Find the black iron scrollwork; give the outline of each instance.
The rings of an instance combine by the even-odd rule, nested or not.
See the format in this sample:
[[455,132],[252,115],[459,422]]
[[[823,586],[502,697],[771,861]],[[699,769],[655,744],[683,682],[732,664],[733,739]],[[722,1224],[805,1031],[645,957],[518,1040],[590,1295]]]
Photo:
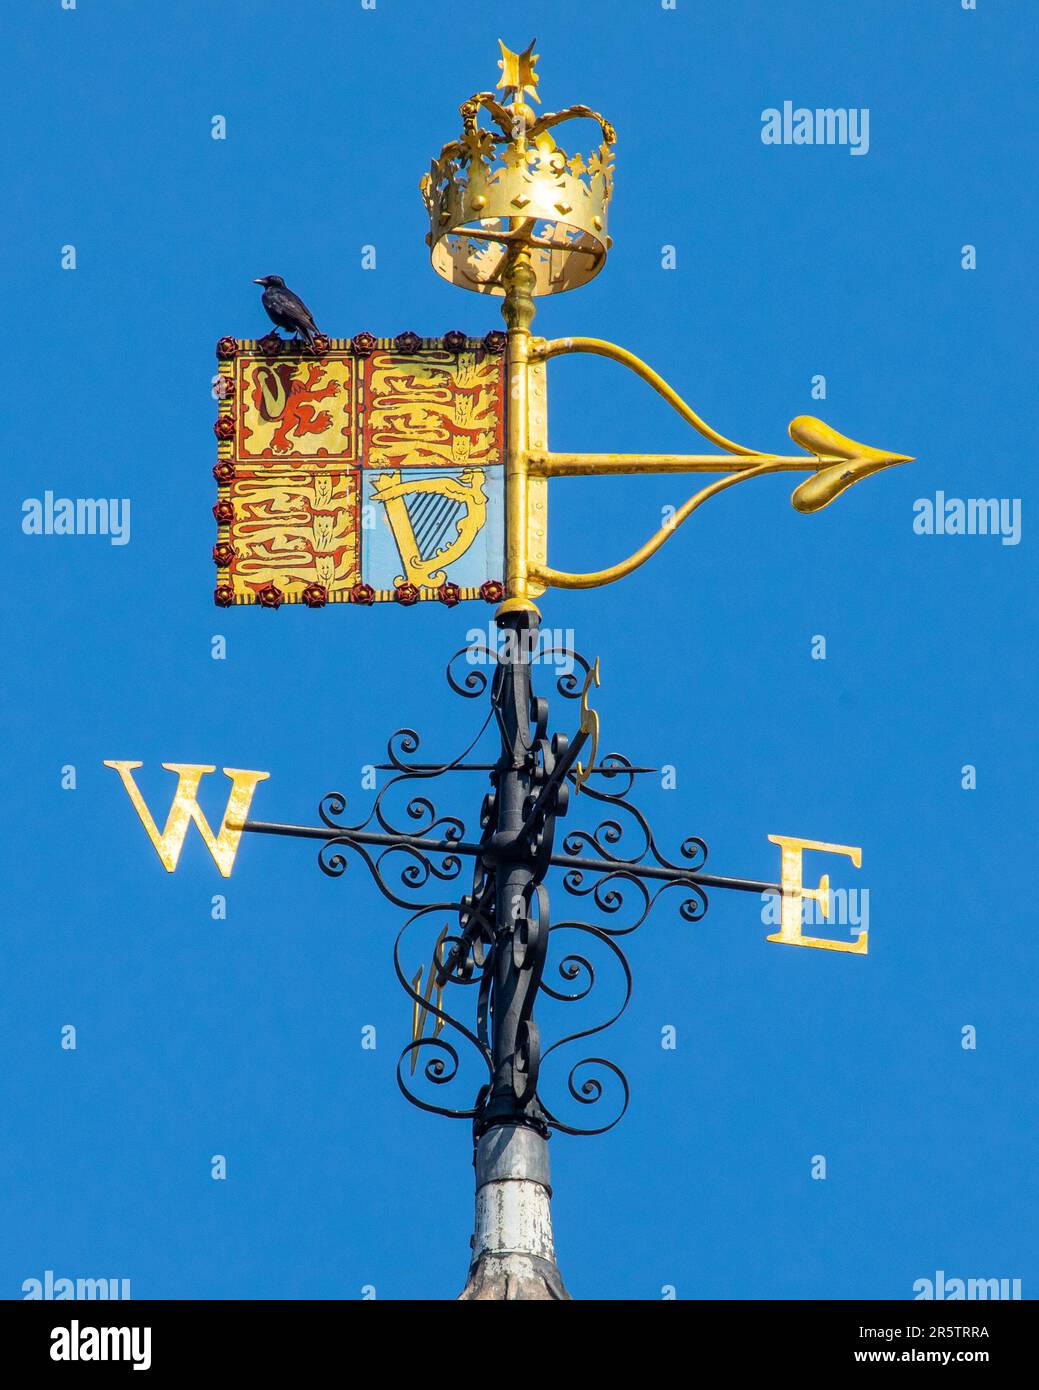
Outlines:
[[[395,941],[393,957],[395,974],[413,1006],[413,1036],[398,1060],[397,1079],[403,1095],[425,1111],[472,1121],[476,1134],[505,1121],[573,1134],[600,1134],[618,1122],[628,1106],[630,1087],[619,1065],[596,1054],[571,1058],[573,1046],[600,1034],[618,1020],[631,999],[632,972],[617,939],[641,926],[662,894],[680,888],[679,914],[687,923],[701,920],[708,906],[700,879],[708,849],[699,837],[686,838],[673,861],[660,852],[645,816],[629,798],[641,769],[613,752],[585,770],[577,758],[594,754],[584,723],[571,735],[549,733],[549,704],[532,690],[534,665],[556,666],[555,691],[567,702],[582,699],[598,672],[580,654],[561,647],[539,647],[537,626],[522,613],[502,618],[503,647],[474,643],[455,652],[446,666],[448,687],[465,700],[489,696],[487,713],[475,735],[459,755],[446,761],[422,761],[421,735],[406,726],[389,737],[383,771],[390,773],[364,819],[350,822],[343,793],[327,792],[318,809],[322,828],[256,826],[273,832],[321,837],[318,865],[330,878],[343,876],[352,855],[361,858],[384,897],[411,912]],[[562,1008],[594,1002],[604,962],[622,983],[618,1001],[599,1018],[544,1045],[534,1012],[539,996]],[[437,780],[480,771],[491,780],[471,835],[460,817],[440,810],[431,793]],[[564,1095],[579,1108],[613,1105],[605,1121],[582,1125],[557,1115],[540,1095],[541,1080],[556,1070],[550,1060],[566,1067]],[[422,990],[404,964],[412,927],[441,927]],[[602,921],[551,921],[548,879],[558,875],[563,891],[594,906]],[[472,1056],[480,1075],[471,1104],[445,1105],[440,1088],[462,1085]],[[556,846],[556,823],[576,809],[590,814],[590,823],[575,825]],[[475,990],[471,1027],[456,1014],[466,988]],[[474,760],[493,726],[497,744],[487,762]],[[471,863],[471,884],[465,892],[461,870]]]

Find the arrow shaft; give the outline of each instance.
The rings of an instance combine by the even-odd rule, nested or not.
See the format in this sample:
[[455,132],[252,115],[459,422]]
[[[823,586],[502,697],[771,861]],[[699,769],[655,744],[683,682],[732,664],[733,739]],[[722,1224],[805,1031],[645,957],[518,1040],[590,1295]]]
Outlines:
[[808,455],[784,456],[765,454],[722,455],[579,453],[536,451],[528,457],[529,474],[540,477],[652,474],[706,473],[742,474],[767,464],[770,471],[812,471],[827,464],[841,462],[837,457]]

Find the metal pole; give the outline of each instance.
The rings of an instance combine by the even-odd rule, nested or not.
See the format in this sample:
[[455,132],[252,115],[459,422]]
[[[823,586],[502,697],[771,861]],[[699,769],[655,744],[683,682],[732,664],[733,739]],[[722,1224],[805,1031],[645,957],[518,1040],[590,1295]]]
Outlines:
[[505,634],[505,647],[492,692],[501,729],[502,753],[492,777],[497,803],[496,833],[491,843],[495,878],[494,961],[490,1016],[493,1075],[475,1127],[476,1208],[473,1256],[463,1300],[548,1300],[569,1298],[555,1260],[550,1205],[548,1126],[536,1093],[540,1048],[533,1011],[544,964],[549,926],[547,893],[539,884],[528,834],[524,833],[526,804],[532,790],[530,750],[531,664],[540,625],[536,611],[502,614],[498,621]]
[[511,246],[502,276],[505,294],[502,312],[509,330],[506,459],[506,599],[496,617],[505,641],[492,692],[501,736],[501,755],[491,777],[496,797],[496,828],[489,865],[495,876],[494,952],[490,1018],[493,1073],[485,1102],[474,1125],[476,1205],[472,1263],[462,1300],[563,1300],[569,1298],[556,1264],[550,1210],[548,1126],[536,1092],[541,1047],[533,1012],[547,948],[549,926],[547,893],[540,885],[547,863],[535,868],[530,834],[526,833],[527,803],[532,791],[531,664],[537,645],[540,616],[527,594],[526,512],[527,494],[529,331],[534,312],[534,278],[527,246]]

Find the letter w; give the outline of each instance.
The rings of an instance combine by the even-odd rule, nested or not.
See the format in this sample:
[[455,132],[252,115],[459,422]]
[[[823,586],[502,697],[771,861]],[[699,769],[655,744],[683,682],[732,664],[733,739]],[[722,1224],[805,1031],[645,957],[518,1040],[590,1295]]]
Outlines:
[[196,799],[201,776],[216,770],[210,765],[162,764],[165,769],[178,774],[178,786],[164,829],[161,834],[132,776],[132,771],[144,765],[138,761],[105,760],[104,764],[116,770],[166,870],[172,873],[176,869],[190,822],[194,821],[222,876],[230,877],[242,831],[257,784],[271,775],[265,772],[223,768],[223,773],[232,779],[232,786],[218,834],[214,835]]

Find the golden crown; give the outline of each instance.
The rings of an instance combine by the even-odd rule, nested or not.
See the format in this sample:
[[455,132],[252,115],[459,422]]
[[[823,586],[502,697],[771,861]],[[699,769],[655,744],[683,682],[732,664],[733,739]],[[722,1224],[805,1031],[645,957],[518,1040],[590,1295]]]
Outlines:
[[[497,90],[503,89],[503,105],[492,92],[477,93],[462,105],[463,137],[444,146],[420,185],[431,224],[428,240],[434,270],[450,282],[474,291],[502,295],[501,275],[512,247],[528,247],[530,264],[535,273],[534,296],[554,293],[584,285],[600,271],[611,243],[606,231],[607,207],[611,196],[614,129],[602,116],[582,104],[538,116],[525,99],[540,102],[533,41],[523,53],[514,53],[499,40],[502,53]],[[603,141],[590,156],[569,156],[558,146],[549,131],[565,121],[584,117],[599,123]],[[480,110],[486,111],[498,130],[485,129],[478,124]]]

